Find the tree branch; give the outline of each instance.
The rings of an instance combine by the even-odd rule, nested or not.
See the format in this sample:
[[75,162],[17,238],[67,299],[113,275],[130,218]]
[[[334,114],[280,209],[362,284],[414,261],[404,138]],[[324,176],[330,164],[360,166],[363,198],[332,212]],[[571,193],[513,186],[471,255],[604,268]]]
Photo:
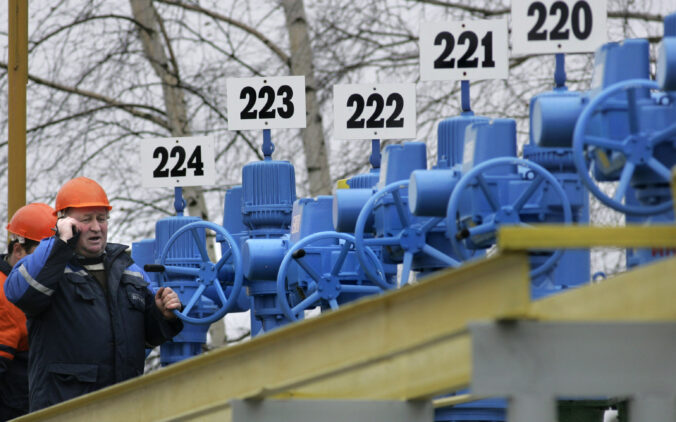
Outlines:
[[[169,126],[167,121],[153,114],[139,111],[138,108],[144,108],[155,112],[161,115],[165,114],[160,110],[150,106],[135,104],[123,103],[96,93],[89,91],[64,85],[43,79],[39,77],[29,74],[28,79],[37,84],[49,87],[61,91],[100,101],[111,107],[117,108],[139,118],[145,119],[166,129],[169,130]],[[4,62],[0,62],[0,68],[8,70],[8,64]]]
[[477,14],[487,17],[488,16],[504,15],[510,12],[510,8],[498,9],[491,9],[476,7],[458,3],[438,0],[408,0],[417,3],[424,3],[466,11],[470,13]]
[[[180,87],[191,93],[201,99],[206,106],[215,113],[224,121],[227,122],[226,116],[202,94],[200,90],[196,88],[185,83],[181,83]],[[264,158],[259,150],[252,141],[238,131],[237,130],[237,134],[240,135],[249,148],[255,153],[260,160]],[[234,139],[238,139],[236,135]],[[229,148],[230,144],[229,146],[225,148]]]
[[92,109],[88,109],[56,120],[51,120],[43,124],[27,129],[27,133],[37,132],[51,126],[57,125],[65,122],[71,120],[90,115],[102,110],[116,107],[112,105],[103,105]]
[[664,20],[664,16],[659,14],[654,14],[638,12],[631,12],[627,10],[623,11],[608,11],[607,16],[614,19],[635,19],[649,21],[654,21],[661,22]]
[[[509,8],[497,9],[491,9],[471,6],[459,3],[439,0],[408,0],[417,3],[423,3],[461,10],[471,13],[481,15],[485,17],[491,16],[504,15],[510,13],[511,9]],[[655,14],[640,12],[633,12],[626,10],[622,11],[608,11],[607,14],[608,18],[617,19],[633,19],[662,22],[664,20],[664,16],[660,14]]]
[[271,50],[274,54],[278,56],[280,60],[290,67],[290,57],[278,46],[271,40],[262,33],[251,27],[243,23],[220,14],[211,10],[206,9],[194,4],[186,4],[179,0],[155,0],[159,3],[180,7],[189,10],[204,14],[214,19],[225,22],[231,25],[241,29],[258,39]]
[[243,340],[251,335],[251,331],[247,331],[240,334],[240,335],[234,338],[231,338],[227,339],[227,343],[230,344],[238,342],[242,340]]
[[158,26],[159,26],[166,46],[169,54],[169,61],[172,65],[174,71],[174,75],[176,79],[178,84],[180,84],[181,80],[179,73],[179,68],[174,51],[172,45],[171,40],[168,35],[165,27],[163,19],[157,18]]
[[116,19],[125,20],[130,22],[137,26],[146,31],[150,31],[150,29],[144,26],[134,19],[123,15],[108,14],[106,15],[90,16],[85,18],[79,19],[68,24],[60,27],[53,31],[47,34],[40,39],[32,43],[31,51],[36,47],[50,38],[64,31],[72,28],[78,25],[101,19]]

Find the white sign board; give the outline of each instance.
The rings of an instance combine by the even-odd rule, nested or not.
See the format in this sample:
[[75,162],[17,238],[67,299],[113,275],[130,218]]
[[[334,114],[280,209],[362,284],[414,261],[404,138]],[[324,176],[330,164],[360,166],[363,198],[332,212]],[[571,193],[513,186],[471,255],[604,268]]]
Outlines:
[[410,139],[416,137],[416,86],[412,83],[404,84],[347,84],[334,86],[334,137],[338,139]]
[[207,186],[215,184],[216,176],[214,142],[214,138],[209,136],[202,137],[164,138],[141,139],[141,156],[142,186],[147,187]]
[[226,80],[228,115],[228,130],[268,129],[275,128],[306,128],[305,76],[288,76],[283,77],[230,78]]
[[606,28],[607,6],[607,0],[512,0],[511,12],[512,28],[512,53],[517,54],[533,54],[587,52],[593,52],[607,40]]
[[420,57],[420,74],[422,80],[464,80],[507,79],[509,71],[509,60],[507,22],[504,18],[495,20],[478,20],[435,23],[422,23],[420,29],[420,39],[419,43]]

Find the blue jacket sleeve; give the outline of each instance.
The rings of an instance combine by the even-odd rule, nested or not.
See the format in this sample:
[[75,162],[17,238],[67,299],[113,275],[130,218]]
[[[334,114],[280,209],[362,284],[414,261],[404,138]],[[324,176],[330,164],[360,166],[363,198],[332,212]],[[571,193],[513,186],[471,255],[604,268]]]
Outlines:
[[28,318],[32,318],[38,315],[48,307],[52,296],[58,289],[67,264],[74,254],[73,250],[59,238],[53,237],[42,241],[33,253],[20,260],[13,268],[5,283],[5,293],[7,298],[25,313]]

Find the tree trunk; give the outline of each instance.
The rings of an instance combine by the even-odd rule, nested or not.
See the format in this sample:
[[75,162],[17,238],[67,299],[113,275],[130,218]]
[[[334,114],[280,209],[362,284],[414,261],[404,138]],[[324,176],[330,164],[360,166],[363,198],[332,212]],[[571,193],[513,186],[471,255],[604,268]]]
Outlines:
[[[146,56],[150,64],[162,83],[163,98],[172,136],[180,137],[191,135],[187,115],[188,115],[183,91],[180,85],[179,71],[168,39],[163,34],[163,23],[151,0],[130,0],[133,16],[141,25],[144,29],[139,29],[139,35]],[[205,198],[201,187],[184,187],[183,195],[186,202],[189,215],[200,217],[205,221],[209,221]],[[224,319],[212,324],[212,347],[218,347],[225,343]],[[207,251],[211,260],[216,261],[214,235],[208,232],[207,243]],[[166,54],[168,50],[171,57]]]
[[310,192],[311,196],[331,193],[331,181],[322,121],[317,98],[317,87],[314,73],[313,58],[303,0],[282,0],[290,42],[291,56],[291,74],[305,76],[306,90],[307,127],[302,132],[303,142]]
[[[146,57],[155,72],[162,82],[163,97],[172,135],[177,137],[190,135],[184,92],[180,86],[179,72],[175,61],[167,56],[166,50],[172,51],[167,38],[162,36],[163,23],[152,3],[152,0],[130,0],[133,16],[141,25],[144,29],[139,30],[139,34]],[[201,187],[185,187],[182,192],[186,201],[189,215],[197,216],[208,222],[208,213],[203,193]],[[215,259],[214,247],[213,242],[209,242],[208,251],[211,258]]]

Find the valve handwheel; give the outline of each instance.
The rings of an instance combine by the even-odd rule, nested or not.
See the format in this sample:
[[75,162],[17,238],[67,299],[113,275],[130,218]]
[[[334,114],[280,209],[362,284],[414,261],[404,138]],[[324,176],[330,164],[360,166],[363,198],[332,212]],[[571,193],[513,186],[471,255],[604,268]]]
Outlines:
[[[461,266],[459,261],[427,243],[427,233],[438,224],[443,221],[443,217],[433,217],[425,219],[416,219],[411,213],[401,197],[401,190],[407,188],[410,180],[402,180],[387,185],[370,198],[363,207],[356,222],[354,235],[355,239],[357,256],[367,276],[376,283],[378,278],[372,267],[367,261],[366,248],[375,246],[390,247],[400,247],[404,252],[401,285],[405,285],[409,280],[413,259],[416,254],[422,253],[438,260],[451,267]],[[387,197],[391,197],[402,227],[398,232],[390,236],[386,236],[370,238],[365,238],[365,226],[376,206]]]
[[[510,157],[503,157],[489,160],[479,164],[462,177],[456,186],[449,200],[447,211],[447,234],[458,256],[465,260],[469,258],[460,242],[459,237],[466,238],[481,235],[496,233],[498,225],[505,224],[528,226],[527,223],[522,222],[520,214],[528,201],[544,182],[553,187],[561,202],[564,215],[564,224],[572,224],[572,214],[570,202],[560,184],[554,176],[540,165],[528,160]],[[484,176],[487,170],[502,166],[521,166],[529,168],[535,176],[530,182],[528,186],[513,203],[501,205],[497,197],[491,192]],[[473,227],[460,227],[457,218],[461,200],[464,192],[469,186],[477,186],[483,194],[492,210],[492,218]],[[530,272],[531,278],[536,277],[550,270],[562,256],[563,250],[556,250],[547,260]]]
[[[164,266],[165,270],[160,277],[160,285],[167,282],[168,275],[183,275],[191,277],[195,277],[196,289],[185,304],[182,311],[174,310],[175,315],[187,322],[195,324],[210,324],[220,319],[234,306],[240,293],[243,281],[243,277],[241,255],[238,247],[231,235],[223,227],[213,223],[204,221],[198,221],[183,226],[170,237],[162,251],[159,262]],[[188,232],[197,245],[201,261],[198,268],[172,265],[167,256],[177,239]],[[221,303],[216,311],[203,317],[188,316],[190,312],[203,294],[213,285]],[[200,233],[207,229],[215,231],[219,241],[225,241],[229,246],[229,250],[225,251],[219,261],[214,264],[210,259]],[[218,278],[218,274],[223,265],[232,265],[234,269],[234,278],[232,284],[232,288],[228,297],[224,288]]]
[[[579,176],[588,189],[603,203],[609,207],[626,214],[643,216],[659,214],[670,210],[673,200],[655,205],[634,205],[623,203],[632,177],[639,166],[648,167],[668,184],[671,179],[670,169],[656,158],[654,152],[657,145],[676,138],[676,122],[663,129],[651,131],[640,127],[640,107],[637,101],[637,90],[656,90],[660,88],[656,82],[644,79],[634,79],[617,83],[609,87],[591,101],[580,115],[575,126],[573,141],[573,157]],[[587,134],[586,130],[590,119],[603,103],[624,92],[627,99],[627,114],[629,126],[629,134],[623,139],[613,139]],[[591,176],[585,155],[586,150],[591,147],[598,149],[602,152],[611,151],[622,154],[626,159],[614,194],[610,196],[603,192]]]
[[[331,231],[325,231],[312,234],[297,242],[286,254],[281,263],[277,279],[277,292],[278,302],[282,310],[290,320],[298,320],[304,310],[317,306],[323,300],[333,309],[338,308],[337,298],[342,293],[375,294],[394,287],[386,281],[384,269],[378,258],[370,248],[366,248],[366,255],[370,261],[369,265],[376,269],[379,276],[375,285],[363,285],[340,282],[349,279],[353,279],[358,275],[353,271],[344,271],[343,268],[349,253],[355,251],[355,240],[352,235]],[[311,248],[311,244],[329,239],[338,239],[339,254],[330,271],[325,273],[313,267],[311,263],[305,259],[305,250]],[[303,269],[312,280],[309,287],[303,291],[304,298],[297,305],[291,305],[289,301],[287,277],[290,267],[295,264]]]

